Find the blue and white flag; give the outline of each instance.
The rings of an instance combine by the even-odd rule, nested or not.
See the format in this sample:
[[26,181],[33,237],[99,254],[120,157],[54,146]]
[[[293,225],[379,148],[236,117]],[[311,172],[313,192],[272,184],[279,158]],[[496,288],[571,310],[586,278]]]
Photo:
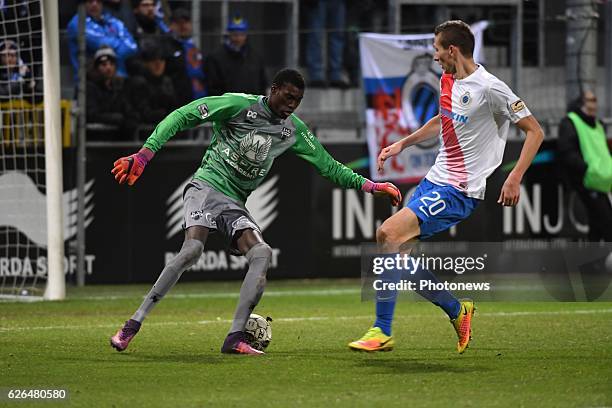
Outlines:
[[[441,74],[441,68],[433,59],[433,34],[402,35],[363,33],[360,38],[361,65],[366,102],[366,131],[369,149],[371,177],[376,180],[403,180],[409,182],[416,182],[422,178],[434,163],[438,150],[438,138],[430,140],[405,150],[399,155],[387,161],[382,175],[377,172],[376,160],[381,149],[410,134],[416,130],[439,112],[439,81]],[[485,20],[471,26],[475,39],[474,59],[481,62],[482,34],[488,24]]]

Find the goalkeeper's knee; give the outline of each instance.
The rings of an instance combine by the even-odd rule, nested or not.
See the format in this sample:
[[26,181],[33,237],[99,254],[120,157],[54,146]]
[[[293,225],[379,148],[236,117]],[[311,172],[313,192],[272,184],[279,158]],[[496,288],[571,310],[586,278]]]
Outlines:
[[265,286],[268,266],[272,257],[272,248],[266,243],[262,242],[252,246],[245,256],[250,264],[249,273],[256,273],[258,281],[257,287],[263,291],[263,287]]
[[258,259],[263,259],[266,263],[270,262],[272,255],[272,249],[266,242],[261,242],[254,245],[245,255],[250,264]]
[[185,240],[181,249],[177,255],[171,260],[169,264],[174,264],[178,270],[183,271],[194,265],[199,259],[203,251],[204,247],[203,243],[196,239],[189,239]]

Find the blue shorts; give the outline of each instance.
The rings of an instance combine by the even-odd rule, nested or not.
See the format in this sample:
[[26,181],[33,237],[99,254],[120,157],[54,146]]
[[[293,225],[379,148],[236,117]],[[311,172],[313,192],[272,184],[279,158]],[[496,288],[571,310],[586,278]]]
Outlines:
[[411,209],[415,214],[419,220],[421,233],[418,239],[425,239],[445,230],[465,219],[474,211],[480,200],[466,196],[454,187],[446,185],[442,186],[433,183],[424,178],[417,187],[406,207]]

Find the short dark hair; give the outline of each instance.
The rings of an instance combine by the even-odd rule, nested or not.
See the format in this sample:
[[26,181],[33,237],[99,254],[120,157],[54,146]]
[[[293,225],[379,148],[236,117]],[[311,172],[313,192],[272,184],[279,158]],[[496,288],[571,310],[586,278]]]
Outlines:
[[575,112],[580,111],[587,101],[586,94],[587,92],[591,92],[595,96],[595,100],[593,101],[597,102],[597,97],[595,94],[595,92],[590,89],[584,89],[580,91],[580,95],[575,98],[568,104],[567,111],[570,112]]
[[132,8],[136,8],[139,7],[140,3],[144,0],[131,0],[131,4]]
[[184,20],[191,21],[191,14],[187,9],[183,8],[178,8],[173,11],[172,12],[170,20],[172,22],[176,22],[180,20]]
[[277,72],[272,81],[272,85],[277,87],[281,87],[286,84],[291,84],[297,87],[298,89],[303,90],[305,89],[305,82],[303,77],[301,73],[294,69],[286,68]]
[[468,57],[472,57],[473,54],[475,41],[474,36],[469,26],[464,22],[460,20],[450,20],[439,25],[435,28],[434,33],[436,35],[440,34],[440,43],[444,48],[448,48],[451,45],[458,47],[464,56]]
[[146,37],[141,40],[139,48],[140,48],[139,53],[140,58],[144,61],[151,61],[160,59],[164,59],[167,57],[164,46],[163,48],[156,37]]

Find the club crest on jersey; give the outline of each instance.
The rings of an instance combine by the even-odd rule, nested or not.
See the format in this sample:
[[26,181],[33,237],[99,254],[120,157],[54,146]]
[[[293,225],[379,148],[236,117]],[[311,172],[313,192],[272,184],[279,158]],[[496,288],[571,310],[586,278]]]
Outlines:
[[461,96],[460,101],[460,102],[462,106],[466,106],[470,104],[471,100],[471,96],[469,92],[467,92]]
[[190,217],[194,220],[199,220],[203,215],[203,211],[201,210],[191,211]]
[[206,119],[209,115],[209,109],[207,105],[205,103],[198,106],[197,107],[198,110],[201,116],[201,119]]
[[284,140],[290,137],[292,132],[289,128],[283,127],[281,133],[281,139]]
[[252,161],[258,162],[260,163],[266,160],[272,143],[272,139],[270,136],[266,136],[256,133],[256,129],[246,134],[240,144],[240,154]]

